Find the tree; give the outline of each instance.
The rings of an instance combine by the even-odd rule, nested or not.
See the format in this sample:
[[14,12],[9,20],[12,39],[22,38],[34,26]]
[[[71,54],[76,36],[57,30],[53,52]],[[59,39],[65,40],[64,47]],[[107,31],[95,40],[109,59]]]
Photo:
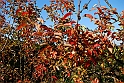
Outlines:
[[[110,7],[110,8],[103,6],[98,6],[93,9],[97,11],[94,14],[99,16],[97,18],[90,14],[84,14],[84,17],[88,18],[98,26],[95,30],[91,30],[78,23],[82,19],[81,14],[83,10],[88,8],[88,4],[89,4],[91,0],[80,9],[81,0],[79,0],[77,16],[77,20],[72,20],[73,16],[72,16],[75,11],[75,6],[73,0],[51,0],[51,5],[46,5],[41,9],[37,8],[36,1],[26,0],[2,0],[0,3],[2,3],[1,8],[2,13],[0,15],[1,22],[0,23],[0,66],[1,70],[0,71],[0,76],[1,82],[12,82],[16,83],[23,82],[34,82],[38,83],[42,82],[49,83],[64,83],[62,82],[69,83],[83,83],[87,82],[96,83],[107,83],[111,82],[120,83],[124,82],[124,71],[123,67],[124,61],[124,46],[122,42],[120,46],[113,44],[113,40],[118,40],[124,42],[124,12],[123,10],[120,16],[114,7],[113,9],[110,4],[105,0]],[[40,17],[40,12],[44,10],[48,13],[49,20],[50,18],[52,23],[53,21],[55,26],[49,27],[43,24],[45,20]],[[113,32],[111,28],[114,28],[114,23],[117,21],[122,28],[118,29],[118,32]],[[7,19],[8,15],[10,19],[8,23]],[[114,17],[115,14],[117,18]]]

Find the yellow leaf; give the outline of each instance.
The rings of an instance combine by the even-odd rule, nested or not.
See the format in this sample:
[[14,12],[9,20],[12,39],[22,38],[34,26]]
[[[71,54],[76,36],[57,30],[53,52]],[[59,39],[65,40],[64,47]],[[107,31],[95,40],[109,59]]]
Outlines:
[[108,49],[110,52],[111,54],[113,49],[114,48],[108,48]]
[[43,25],[44,21],[44,20],[40,18],[37,18]]

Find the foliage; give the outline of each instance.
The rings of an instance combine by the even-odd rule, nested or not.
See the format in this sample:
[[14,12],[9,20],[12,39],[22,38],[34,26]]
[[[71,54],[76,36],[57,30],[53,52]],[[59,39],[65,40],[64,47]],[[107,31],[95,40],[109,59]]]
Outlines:
[[[74,2],[73,0],[51,0],[51,5],[44,5],[41,11],[45,10],[47,13],[49,18],[54,23],[54,27],[49,27],[44,24],[44,19],[40,18],[41,9],[37,8],[35,1],[27,0],[0,0],[1,5],[0,6],[2,12],[0,15],[0,74],[0,82],[7,82],[22,83],[20,82],[29,83],[35,82],[38,83],[42,82],[45,83],[87,83],[91,82],[92,83],[123,83],[124,81],[124,34],[124,11],[119,15],[115,8],[108,8],[104,6],[98,6],[92,9],[92,10],[96,11],[94,16],[90,14],[85,14],[82,16],[88,18],[98,27],[94,30],[91,30],[83,26],[79,23],[82,17],[80,15],[84,9],[87,9],[89,3],[84,6],[82,10],[80,10],[80,2],[78,5],[78,9],[77,16],[78,20],[76,21],[72,19],[73,14],[76,12]],[[114,28],[114,23],[118,22],[121,28],[116,32],[112,31],[112,28]],[[122,41],[120,47],[113,43],[113,39],[114,40]],[[9,22],[7,17],[10,18]],[[114,18],[116,14],[117,18]]]

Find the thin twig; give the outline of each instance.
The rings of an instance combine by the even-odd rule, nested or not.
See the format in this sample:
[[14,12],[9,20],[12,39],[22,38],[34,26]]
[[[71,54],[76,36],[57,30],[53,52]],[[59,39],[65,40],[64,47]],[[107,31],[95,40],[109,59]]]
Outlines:
[[98,4],[101,8],[100,0],[98,0]]
[[[111,9],[113,8],[112,5],[107,1],[109,0],[104,0]],[[121,17],[117,14],[115,15],[119,18]]]
[[80,18],[80,8],[81,0],[79,0],[78,4],[78,8],[77,19],[77,23],[78,25],[78,21],[82,18]]
[[88,3],[84,4],[83,9],[79,12],[82,13],[84,9],[88,9],[88,6],[91,1],[92,0],[89,0]]

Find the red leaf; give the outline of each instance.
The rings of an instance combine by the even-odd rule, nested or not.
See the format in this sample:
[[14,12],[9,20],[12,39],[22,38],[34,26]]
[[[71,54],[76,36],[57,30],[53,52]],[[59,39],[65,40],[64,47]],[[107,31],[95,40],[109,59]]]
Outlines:
[[62,18],[62,20],[65,20],[68,16],[72,15],[72,12],[69,12],[65,14]]
[[99,47],[101,45],[99,44],[95,44],[93,48]]
[[74,54],[70,53],[69,57],[70,59],[73,58]]
[[90,58],[90,60],[94,63],[92,64],[96,65],[96,62],[94,58]]
[[75,41],[71,39],[69,40],[69,44],[74,45],[76,45],[76,41]]
[[68,37],[73,36],[71,35],[75,32],[74,31],[73,29],[70,29],[66,30],[66,32],[68,36]]
[[92,56],[92,51],[91,50],[87,50],[88,54],[88,55]]
[[44,28],[43,29],[48,31],[52,31],[53,30],[45,25],[41,25],[40,28]]
[[84,67],[87,68],[90,66],[90,61],[88,61],[86,62]]
[[66,26],[73,26],[71,25],[77,22],[74,21],[72,21],[68,23],[63,24]]
[[92,52],[96,55],[94,56],[98,56],[98,54],[96,50],[95,50]]
[[72,21],[70,22],[71,24],[76,23],[75,21]]
[[108,36],[113,32],[110,31],[108,31],[107,36]]
[[98,7],[97,8],[99,13],[103,13],[101,9]]
[[70,72],[69,73],[68,71],[67,76],[70,77]]
[[93,79],[91,83],[99,83],[99,79],[97,78],[94,79],[94,81]]
[[26,23],[22,23],[24,24],[20,24],[17,28],[16,30],[19,30],[27,25]]
[[124,14],[123,16],[120,17],[123,18],[124,18]]
[[56,58],[57,53],[58,52],[54,51],[52,52],[51,53],[52,57],[55,58]]
[[41,32],[35,32],[31,35],[36,36],[42,36],[43,33]]
[[115,11],[112,11],[113,14],[119,14]]
[[54,79],[57,80],[57,77],[55,76],[50,76]]
[[20,8],[16,10],[16,15],[19,14],[22,10],[22,8]]
[[84,17],[87,17],[91,19],[92,21],[93,17],[91,14],[85,14]]
[[30,13],[26,12],[22,12],[22,16],[28,15]]

